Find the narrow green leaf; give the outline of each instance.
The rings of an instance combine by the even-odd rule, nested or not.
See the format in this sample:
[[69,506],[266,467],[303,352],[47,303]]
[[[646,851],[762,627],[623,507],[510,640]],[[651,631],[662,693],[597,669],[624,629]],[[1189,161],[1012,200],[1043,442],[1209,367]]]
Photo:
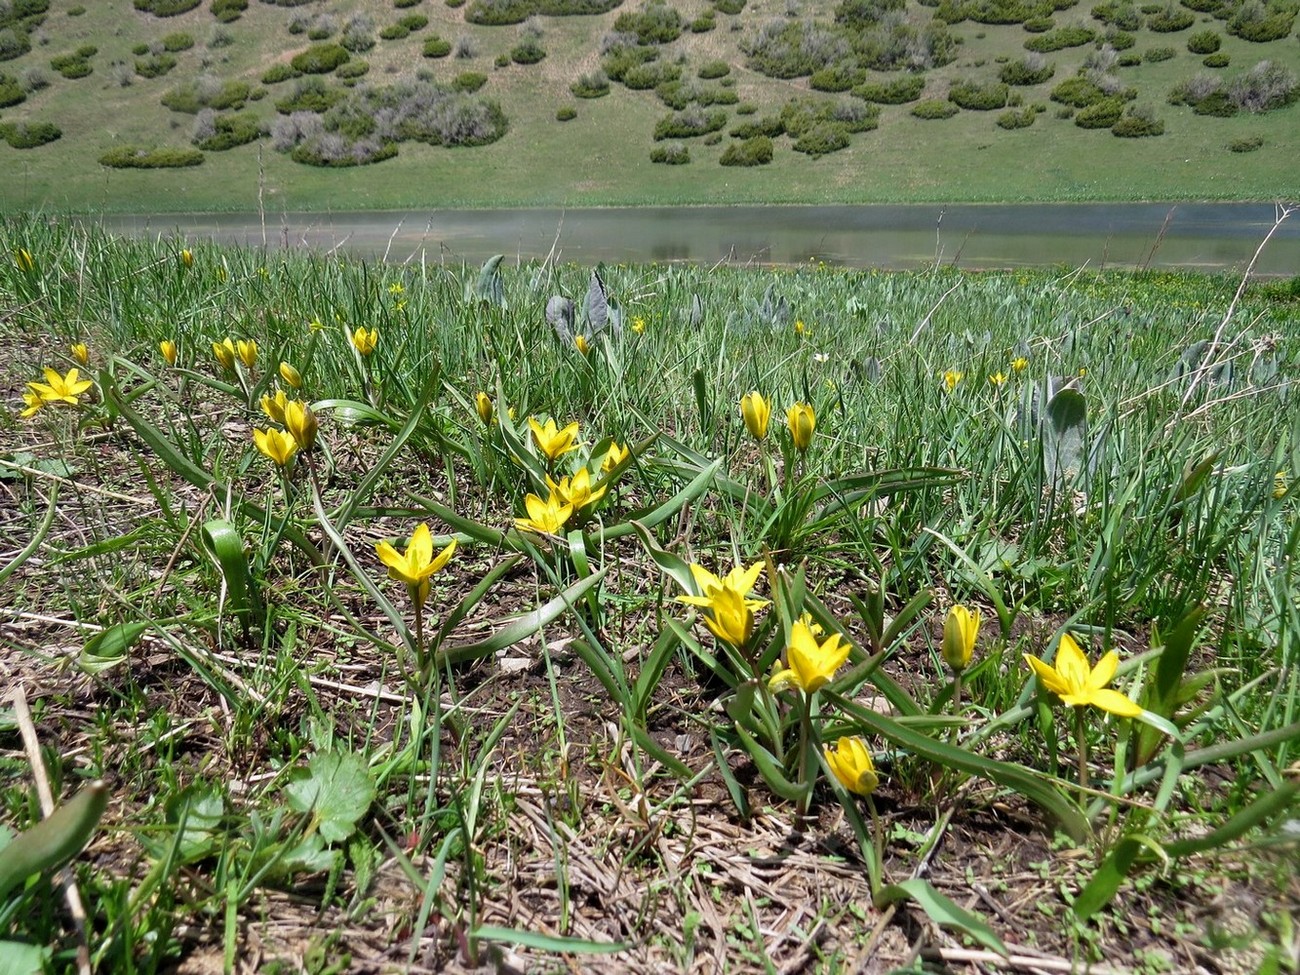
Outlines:
[[1072,907],[1073,912],[1080,921],[1087,921],[1096,913],[1108,905],[1130,873],[1142,846],[1135,838],[1126,836],[1117,843],[1076,898]]
[[493,941],[515,944],[539,950],[565,954],[612,954],[627,950],[629,946],[621,942],[596,942],[587,940],[487,925],[483,925],[471,930],[469,937],[475,941]]
[[264,611],[257,585],[250,568],[242,537],[233,524],[221,519],[207,521],[201,528],[200,536],[205,550],[215,563],[223,579],[226,589],[225,607],[239,620],[245,634],[254,626],[260,626]]
[[960,931],[996,953],[1005,956],[1009,953],[1004,944],[987,924],[976,915],[965,910],[935,889],[928,881],[919,877],[884,886],[876,896],[876,907],[881,908],[900,900],[910,900],[920,906],[931,919],[940,926]]
[[77,794],[57,808],[46,818],[19,834],[0,850],[0,899],[32,875],[59,867],[77,855],[87,843],[107,806],[108,788],[102,780],[85,785]]

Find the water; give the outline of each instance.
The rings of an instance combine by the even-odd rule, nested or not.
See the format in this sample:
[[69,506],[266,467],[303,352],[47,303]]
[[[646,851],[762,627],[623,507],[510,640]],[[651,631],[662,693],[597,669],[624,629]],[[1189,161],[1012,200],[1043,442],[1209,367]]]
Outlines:
[[[713,207],[414,211],[406,212],[268,213],[264,222],[256,213],[104,217],[106,227],[125,234],[177,236],[189,242],[208,239],[271,248],[302,248],[398,262],[416,261],[478,264],[499,252],[514,260],[552,259],[583,264],[667,262],[764,266],[818,263],[855,267],[916,268],[939,262],[972,269],[1052,266],[1243,270],[1274,223],[1278,210],[1269,204],[1077,204]],[[1300,275],[1300,213],[1279,227],[1255,269],[1262,274]]]

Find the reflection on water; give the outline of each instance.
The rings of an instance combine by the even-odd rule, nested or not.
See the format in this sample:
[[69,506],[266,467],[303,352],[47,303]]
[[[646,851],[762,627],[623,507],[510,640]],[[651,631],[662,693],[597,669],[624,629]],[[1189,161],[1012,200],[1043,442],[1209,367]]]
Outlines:
[[[104,217],[108,228],[122,233],[176,235],[188,240],[209,239],[275,249],[297,247],[396,261],[478,263],[499,252],[518,260],[553,259],[584,264],[662,262],[728,263],[735,265],[793,265],[813,262],[858,267],[915,268],[941,262],[971,269],[1044,265],[1218,269],[1243,269],[1274,223],[1277,208],[1264,204],[1032,204],[1028,205],[968,205],[721,207],[492,210],[333,213],[235,214]],[[1262,255],[1257,271],[1269,274],[1300,274],[1300,214],[1282,225]]]

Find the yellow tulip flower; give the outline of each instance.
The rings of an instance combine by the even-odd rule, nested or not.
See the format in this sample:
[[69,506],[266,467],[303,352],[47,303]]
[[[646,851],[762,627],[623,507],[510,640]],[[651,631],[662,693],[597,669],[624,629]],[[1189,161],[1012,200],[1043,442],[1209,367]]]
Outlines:
[[253,429],[253,440],[258,450],[263,454],[281,467],[287,467],[298,449],[298,445],[289,433],[272,428],[264,430],[258,429]]
[[169,366],[175,366],[177,360],[178,352],[177,346],[175,342],[170,340],[163,340],[159,345],[160,352]]
[[996,387],[1000,387],[1005,384],[1008,378],[1005,373],[999,371],[999,372],[993,374],[988,377],[989,382]]
[[277,390],[274,396],[265,393],[261,398],[260,405],[265,415],[274,422],[281,425],[285,425],[285,411],[288,401],[283,390]]
[[547,484],[551,491],[562,503],[572,505],[575,510],[579,510],[598,501],[605,495],[607,488],[603,485],[593,492],[591,488],[590,471],[584,467],[571,477],[562,477],[558,483],[547,477]]
[[253,340],[239,340],[237,343],[237,351],[240,360],[246,368],[251,369],[256,363],[258,352],[257,343]]
[[1288,488],[1287,477],[1285,471],[1279,471],[1275,474],[1274,481],[1274,485],[1272,491],[1272,499],[1279,500],[1287,496]]
[[699,593],[679,596],[676,601],[708,610],[703,622],[716,638],[742,650],[749,641],[754,628],[754,611],[768,605],[767,601],[749,596],[763,569],[763,562],[757,562],[747,568],[737,566],[721,579],[701,566],[695,564],[689,565],[693,581]]
[[39,394],[33,390],[29,390],[23,393],[22,397],[25,407],[19,414],[21,419],[28,419],[37,413],[46,403]]
[[70,352],[72,356],[80,365],[85,366],[89,364],[90,355],[88,347],[85,343],[76,343],[70,346]]
[[708,607],[712,593],[721,589],[731,589],[743,596],[750,609],[758,609],[767,605],[768,601],[749,597],[763,570],[764,563],[760,560],[747,568],[739,566],[735,567],[724,577],[720,578],[702,566],[695,564],[689,566],[693,581],[700,595],[685,595],[677,597],[677,601],[690,605]]
[[791,639],[786,651],[787,668],[774,675],[768,683],[772,691],[781,691],[792,684],[810,695],[829,683],[835,672],[847,659],[851,646],[843,642],[840,634],[834,633],[819,645],[809,626],[801,620],[795,622],[791,629]]
[[352,343],[360,355],[369,356],[376,349],[378,338],[378,330],[359,327],[352,334]]
[[286,402],[284,409],[284,424],[301,449],[308,450],[314,445],[318,430],[318,422],[310,407],[296,400]]
[[862,738],[858,737],[840,737],[833,749],[829,747],[824,747],[824,754],[827,764],[835,776],[848,790],[863,796],[867,796],[874,792],[878,785],[878,778],[870,752]]
[[494,407],[491,399],[484,391],[480,391],[475,394],[475,407],[477,414],[482,422],[486,425],[491,423],[494,413]]
[[642,317],[638,316],[633,318],[631,326],[632,331],[637,334],[642,334],[645,332],[647,325],[646,320]]
[[219,343],[212,343],[213,353],[219,364],[224,370],[234,370],[236,354],[234,342],[228,337]]
[[787,422],[795,447],[801,452],[806,452],[810,447],[815,427],[815,415],[813,409],[810,405],[802,403],[796,403],[789,408],[787,415]]
[[575,346],[580,353],[585,356],[590,352],[590,345],[587,339],[582,334],[575,337]]
[[302,377],[300,373],[293,365],[283,360],[279,365],[278,370],[280,377],[286,384],[292,388],[297,389],[301,388],[302,382]]
[[553,490],[545,501],[535,494],[526,494],[525,505],[529,517],[515,519],[516,528],[522,532],[532,532],[551,535],[558,534],[573,513],[574,505],[563,502]]
[[616,442],[612,442],[601,464],[601,474],[608,474],[621,464],[625,460],[630,457],[630,449],[627,447],[620,447]]
[[529,417],[528,422],[534,443],[542,454],[552,463],[562,455],[577,448],[577,438],[579,431],[579,424],[575,421],[558,430],[554,420],[548,418],[543,426],[533,417]]
[[1024,660],[1047,690],[1058,696],[1065,704],[1076,707],[1091,705],[1122,717],[1134,717],[1142,714],[1142,708],[1123,694],[1106,687],[1114,676],[1118,665],[1118,654],[1112,650],[1102,657],[1095,668],[1090,666],[1085,655],[1071,635],[1067,633],[1061,636],[1054,667],[1034,656],[1024,653]]
[[964,377],[964,373],[960,371],[949,369],[944,372],[943,376],[943,380],[946,390],[950,391],[954,390]]
[[179,259],[184,268],[189,268],[193,266],[194,260],[192,251],[188,249],[182,249],[179,254]]
[[27,384],[30,391],[38,396],[46,405],[59,402],[74,406],[79,405],[79,397],[93,386],[91,380],[80,380],[78,368],[71,368],[66,375],[61,375],[52,367],[45,367],[43,371],[46,383],[32,382]]
[[746,427],[751,436],[760,441],[766,437],[770,418],[770,405],[756,390],[743,395],[740,401],[740,410]]
[[961,605],[954,605],[949,610],[944,623],[942,649],[942,657],[949,667],[956,673],[963,671],[970,663],[981,623],[981,616],[978,609],[972,611]]
[[25,273],[31,273],[35,268],[34,260],[30,252],[25,248],[20,247],[14,252],[15,262],[18,269]]
[[430,592],[430,578],[448,564],[458,546],[454,539],[435,557],[433,551],[432,537],[427,523],[421,523],[414,531],[403,553],[398,553],[394,546],[386,540],[376,543],[376,554],[388,568],[389,578],[406,584],[417,607],[422,607]]
[[1028,359],[1024,357],[1017,357],[1011,361],[1011,367],[1014,372],[1018,373],[1024,370],[1029,364]]

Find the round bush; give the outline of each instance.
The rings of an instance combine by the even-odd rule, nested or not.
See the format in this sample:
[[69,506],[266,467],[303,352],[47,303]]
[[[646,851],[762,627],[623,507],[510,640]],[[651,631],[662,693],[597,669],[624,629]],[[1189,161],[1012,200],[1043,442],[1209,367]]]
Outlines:
[[398,9],[403,9],[413,7],[419,5],[423,0],[394,0],[394,7]]
[[1190,11],[1171,4],[1161,11],[1148,17],[1147,22],[1147,28],[1155,32],[1168,33],[1180,31],[1190,27],[1195,21],[1195,15]]
[[345,81],[354,81],[366,75],[370,71],[370,66],[368,62],[363,60],[353,60],[341,66],[336,72],[336,77]]
[[1177,53],[1175,49],[1171,47],[1160,47],[1147,50],[1143,56],[1145,61],[1149,63],[1155,63],[1169,60],[1175,57]]
[[1055,66],[1038,55],[1032,55],[1009,62],[1001,67],[998,76],[1000,81],[1007,85],[1018,86],[1029,86],[1042,83],[1054,76]]
[[1055,26],[1054,20],[1048,16],[1028,17],[1022,24],[1023,29],[1027,32],[1035,34],[1042,34],[1051,31]]
[[817,123],[797,138],[793,145],[794,150],[816,158],[847,148],[851,143],[850,134],[844,125],[828,121]]
[[1069,26],[1029,38],[1023,45],[1026,50],[1037,53],[1049,53],[1090,43],[1096,38],[1096,32],[1090,28],[1079,26]]
[[710,32],[716,28],[716,21],[711,11],[710,13],[696,18],[690,22],[689,27],[690,31],[695,34],[701,34]]
[[1221,48],[1221,36],[1211,28],[1191,34],[1187,41],[1187,48],[1190,53],[1206,55],[1216,53]]
[[424,29],[428,24],[429,18],[421,14],[409,14],[400,19],[398,23],[407,28],[409,31],[414,32]]
[[948,101],[934,99],[930,99],[914,104],[910,111],[912,115],[921,119],[930,120],[947,119],[961,111],[956,105]]
[[589,99],[602,97],[608,95],[610,91],[610,81],[603,71],[583,75],[570,85],[570,91],[575,97]]
[[1123,103],[1120,99],[1108,98],[1080,110],[1074,117],[1075,126],[1087,129],[1110,128],[1121,118],[1123,111]]
[[1000,109],[1006,107],[1009,95],[1009,87],[1001,82],[991,83],[972,81],[964,81],[953,84],[950,88],[948,97],[950,101],[962,108],[975,111],[986,111]]
[[0,135],[12,148],[21,150],[39,147],[61,138],[62,132],[55,124],[43,122],[0,123]]
[[448,56],[452,50],[452,44],[448,41],[440,36],[434,35],[425,40],[422,51],[423,56],[427,58],[440,58]]
[[665,145],[653,147],[650,153],[650,158],[653,163],[672,165],[682,165],[690,162],[689,148],[680,142],[673,142]]
[[721,13],[733,16],[742,12],[746,4],[746,0],[713,0],[714,9]]
[[727,116],[725,110],[718,109],[707,111],[695,108],[662,118],[656,123],[653,135],[654,141],[698,137],[722,129],[725,125]]
[[485,74],[478,72],[461,72],[452,82],[453,90],[463,93],[470,94],[476,92],[484,86],[488,80]]
[[201,0],[134,0],[134,9],[162,18],[176,16],[192,10],[200,5]]
[[1011,130],[1029,127],[1033,124],[1038,113],[1032,108],[1014,109],[1005,111],[999,114],[995,123],[1001,128]]
[[1227,145],[1228,150],[1232,152],[1239,153],[1253,152],[1263,147],[1264,141],[1261,137],[1256,136],[1254,137],[1242,138],[1234,140]]
[[204,160],[204,154],[197,149],[181,148],[154,148],[150,149],[129,145],[114,148],[104,153],[98,160],[101,165],[112,168],[134,168],[141,169],[182,168],[200,165]]
[[148,44],[143,43],[135,45],[132,49],[132,54],[138,57],[144,56],[150,54],[150,48]]
[[1227,67],[1230,63],[1230,56],[1226,53],[1221,52],[1205,56],[1202,61],[1203,66],[1210,68],[1220,68]]
[[1162,135],[1165,128],[1163,122],[1143,112],[1136,112],[1122,116],[1112,127],[1112,132],[1116,137],[1131,138],[1151,137]]
[[195,40],[190,34],[183,32],[176,32],[165,35],[162,41],[165,51],[172,53],[178,53],[192,48],[195,44]]
[[575,108],[571,106],[563,106],[557,110],[555,117],[557,121],[563,122],[572,120],[577,117],[577,112]]
[[399,23],[386,26],[380,30],[379,37],[384,40],[393,40],[404,39],[410,35],[410,29]]
[[730,74],[731,68],[727,62],[722,60],[715,60],[704,63],[698,70],[697,75],[701,80],[712,80],[724,77]]
[[761,135],[772,138],[782,135],[785,131],[784,124],[778,116],[766,116],[754,121],[742,123],[732,128],[728,134],[735,138],[747,140]]
[[1245,40],[1257,43],[1264,43],[1285,38],[1291,31],[1295,18],[1295,13],[1279,13],[1267,16],[1249,16],[1260,8],[1246,3],[1241,10],[1229,23],[1228,32]]
[[167,54],[160,54],[149,58],[137,59],[134,63],[134,71],[143,78],[150,79],[163,76],[173,69],[177,63],[177,59]]
[[847,91],[863,80],[863,73],[852,60],[838,63],[816,70],[810,75],[809,84],[815,90],[835,93]]
[[731,143],[723,152],[719,160],[721,165],[746,167],[769,164],[772,160],[774,151],[772,139],[765,135],[756,135],[738,142]]
[[1105,93],[1100,87],[1090,80],[1081,76],[1075,76],[1060,83],[1052,89],[1050,96],[1051,100],[1077,108],[1083,108],[1101,101],[1105,97]]
[[1142,64],[1143,60],[1141,54],[1131,53],[1125,53],[1116,62],[1118,67],[1134,67]]
[[294,69],[304,74],[328,74],[348,61],[351,55],[342,45],[333,43],[313,44],[306,50],[294,56],[290,63]]
[[511,49],[510,56],[514,63],[522,65],[529,65],[538,63],[546,57],[546,52],[537,41],[530,39],[522,42]]
[[860,85],[853,89],[853,95],[866,101],[877,104],[902,104],[914,101],[919,98],[925,86],[926,80],[923,75],[907,75],[884,82],[871,82]]
[[292,66],[286,63],[282,63],[271,66],[261,77],[261,84],[277,84],[292,80],[301,76],[300,72],[296,71]]
[[243,12],[247,10],[249,0],[213,0],[209,8],[219,23],[229,23],[239,19]]
[[530,0],[472,0],[466,8],[465,18],[468,22],[485,26],[499,26],[521,23],[531,15],[534,9]]

